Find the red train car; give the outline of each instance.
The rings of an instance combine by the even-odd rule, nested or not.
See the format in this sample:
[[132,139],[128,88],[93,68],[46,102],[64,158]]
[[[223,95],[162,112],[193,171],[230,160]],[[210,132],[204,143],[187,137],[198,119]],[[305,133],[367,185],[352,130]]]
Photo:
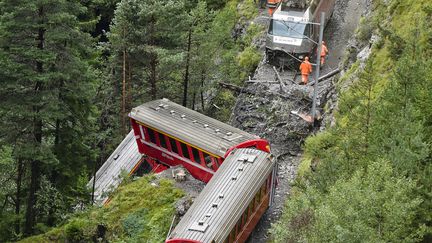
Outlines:
[[214,176],[196,199],[191,207],[167,238],[166,243],[241,243],[246,241],[256,225],[266,210],[271,204],[273,200],[275,188],[277,168],[275,160],[271,154],[254,149],[239,149],[235,150],[228,156],[218,172]]
[[227,155],[234,149],[239,148],[253,148],[267,152],[270,152],[270,147],[267,141],[236,128],[179,105],[166,99],[162,99],[149,102],[132,109],[129,115],[136,140],[138,144],[138,151],[146,156],[146,160],[153,168],[156,172],[163,170],[171,166],[182,165],[196,178],[207,183],[222,164]]

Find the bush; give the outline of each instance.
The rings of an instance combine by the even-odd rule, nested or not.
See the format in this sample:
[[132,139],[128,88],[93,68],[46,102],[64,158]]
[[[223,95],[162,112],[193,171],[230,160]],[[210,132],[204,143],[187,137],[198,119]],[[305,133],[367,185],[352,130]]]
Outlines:
[[360,20],[359,27],[358,27],[356,32],[356,36],[358,40],[364,43],[367,43],[370,39],[372,35],[374,28],[374,26],[370,19],[366,17],[362,17]]
[[95,233],[95,227],[90,220],[81,218],[76,218],[78,219],[73,219],[72,221],[65,225],[64,229],[65,235],[67,240],[73,242],[87,242],[92,241],[92,239]]
[[238,58],[238,62],[240,66],[241,67],[247,72],[249,73],[254,71],[257,67],[262,57],[260,52],[254,47],[253,46],[249,46],[244,49],[244,51],[239,54]]

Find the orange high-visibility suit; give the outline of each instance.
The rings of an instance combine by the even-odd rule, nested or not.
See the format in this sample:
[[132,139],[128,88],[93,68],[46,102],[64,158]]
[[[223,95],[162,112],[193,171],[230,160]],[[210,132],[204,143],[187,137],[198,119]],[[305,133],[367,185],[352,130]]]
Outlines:
[[301,64],[299,69],[300,69],[302,77],[302,82],[306,85],[308,81],[309,74],[312,73],[312,66],[310,62],[308,60],[310,59],[307,57],[305,57],[305,59]]
[[269,16],[272,16],[278,5],[278,3],[282,0],[267,0],[268,12]]
[[322,43],[321,52],[320,57],[321,55],[321,65],[324,65],[326,56],[327,56],[329,51],[328,50],[327,45],[326,47],[324,40]]

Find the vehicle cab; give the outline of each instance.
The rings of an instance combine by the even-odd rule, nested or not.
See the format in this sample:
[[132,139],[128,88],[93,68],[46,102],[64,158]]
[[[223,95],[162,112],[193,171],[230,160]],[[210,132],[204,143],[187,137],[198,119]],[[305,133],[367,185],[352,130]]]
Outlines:
[[281,62],[288,66],[295,64],[299,64],[306,55],[311,56],[318,40],[319,34],[319,25],[314,23],[320,23],[320,13],[324,12],[326,16],[325,24],[329,20],[334,8],[335,0],[312,0],[308,4],[304,3],[281,2],[274,13],[270,20],[266,38],[266,52],[267,60]]

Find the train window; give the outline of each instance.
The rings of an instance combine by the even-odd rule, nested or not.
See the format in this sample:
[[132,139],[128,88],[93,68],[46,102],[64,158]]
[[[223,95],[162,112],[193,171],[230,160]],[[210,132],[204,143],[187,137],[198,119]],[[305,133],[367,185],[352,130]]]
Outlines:
[[217,161],[217,167],[220,167],[223,162],[222,158],[218,158],[216,159]]
[[187,145],[184,145],[186,144],[180,142],[181,147],[182,151],[183,157],[188,158],[190,158]]
[[305,35],[308,37],[312,37],[313,32],[312,34],[313,26],[310,24],[306,24],[306,28],[304,32],[304,36]]
[[195,148],[191,148],[194,160],[196,161],[194,162],[200,163],[201,160],[199,155],[199,151]]
[[212,163],[213,165],[212,158],[209,154],[208,154],[204,152],[202,152],[205,163],[208,168],[212,168]]
[[140,135],[141,139],[144,139],[145,140],[147,136],[146,134],[145,127],[144,127],[140,125],[138,125],[140,131]]
[[156,144],[157,144],[156,139],[155,131],[152,129],[148,128],[148,132],[150,140],[151,143]]
[[244,227],[247,223],[248,219],[248,213],[246,210],[245,213],[243,215],[243,225]]
[[217,160],[217,158],[211,157],[212,161],[212,163],[213,167],[212,167],[214,171],[217,171],[218,167]]
[[230,234],[230,238],[229,236],[230,239],[229,242],[234,242],[235,240],[235,229],[233,229]]
[[241,217],[241,227],[242,229],[245,225],[246,221],[246,216],[244,212]]
[[165,137],[163,134],[159,133],[157,133],[159,137],[160,146],[164,148],[168,149],[166,142]]
[[261,202],[261,192],[260,189],[257,193],[256,198],[256,203],[258,207],[260,200]]
[[173,152],[178,154],[179,153],[178,150],[176,142],[174,139],[168,137],[169,143],[170,141],[171,149]]
[[240,234],[241,230],[241,218],[240,218],[237,223],[236,226],[236,237]]
[[249,205],[248,208],[248,218],[250,218],[252,216],[253,212],[253,204],[254,200],[252,200]]
[[306,32],[305,33],[306,25],[308,24],[302,23],[272,19],[270,22],[269,29],[268,33],[272,35],[286,37],[301,39],[305,38],[304,34],[310,34]]
[[252,199],[251,204],[251,210],[252,208],[251,213],[253,213],[254,212],[256,204],[255,205],[255,200],[256,196]]

